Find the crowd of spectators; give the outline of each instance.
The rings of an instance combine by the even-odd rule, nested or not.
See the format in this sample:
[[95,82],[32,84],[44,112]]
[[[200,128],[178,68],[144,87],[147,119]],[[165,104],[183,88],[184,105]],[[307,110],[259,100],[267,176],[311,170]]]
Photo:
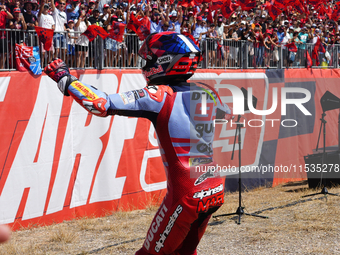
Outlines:
[[[35,26],[54,29],[53,46],[48,53],[42,50],[42,61],[48,61],[53,57],[61,57],[72,67],[84,68],[87,62],[89,66],[94,66],[95,47],[93,42],[89,42],[88,38],[80,33],[85,31],[89,25],[94,24],[103,27],[107,32],[111,29],[113,21],[125,23],[129,22],[131,13],[137,17],[148,17],[151,23],[150,32],[155,33],[163,31],[175,31],[179,33],[192,35],[202,49],[206,65],[210,67],[240,67],[246,52],[248,65],[256,68],[274,66],[281,60],[284,67],[295,66],[306,67],[306,50],[319,39],[327,50],[335,45],[340,44],[339,23],[329,18],[326,14],[322,15],[311,5],[305,4],[306,12],[301,14],[293,8],[288,7],[273,21],[265,7],[266,2],[257,0],[257,7],[244,12],[239,6],[229,18],[223,16],[221,9],[213,10],[211,3],[204,3],[196,6],[182,7],[176,0],[173,4],[165,0],[138,0],[130,3],[126,0],[42,0],[38,4],[37,0],[0,0],[0,29],[9,28],[17,30],[9,33],[0,31],[0,70],[5,68],[6,58],[13,50],[15,43],[33,46],[40,45],[34,30]],[[125,29],[124,42],[118,42],[110,38],[105,39],[104,46],[105,66],[135,67],[138,59],[137,53],[141,42],[132,30]],[[291,54],[285,45],[294,41],[298,49],[297,53]],[[332,57],[328,51],[321,56],[321,64],[325,62],[329,63]],[[333,8],[335,3],[328,1],[326,8]],[[339,61],[339,56],[334,56],[335,61]]]

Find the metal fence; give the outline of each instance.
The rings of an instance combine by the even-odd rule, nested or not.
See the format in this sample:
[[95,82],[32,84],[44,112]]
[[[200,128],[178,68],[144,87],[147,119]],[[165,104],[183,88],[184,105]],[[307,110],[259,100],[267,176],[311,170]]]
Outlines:
[[[42,45],[39,41],[35,31],[27,31],[11,29],[0,29],[0,67],[0,71],[7,71],[16,70],[16,63],[15,44],[21,44],[25,43],[28,46],[39,46],[39,52],[41,60],[41,65],[43,69],[52,58],[58,57],[64,60],[73,69],[114,69],[141,68],[145,62],[137,54],[142,43],[135,34],[125,34],[123,42],[118,42],[110,38],[103,39],[99,36],[93,42],[88,42],[87,38],[79,32],[71,32],[54,33],[53,46],[49,52],[45,52]],[[198,68],[229,69],[275,68],[281,69],[284,68],[303,68],[307,67],[307,51],[312,58],[313,44],[299,44],[297,53],[288,51],[284,46],[267,48],[263,47],[256,48],[253,43],[246,41],[222,40],[210,39],[208,38],[200,42],[203,59]],[[313,68],[339,68],[339,45],[328,45],[326,48],[326,53],[319,53],[319,65],[316,67],[316,62],[313,58]],[[78,41],[83,37],[81,42]]]

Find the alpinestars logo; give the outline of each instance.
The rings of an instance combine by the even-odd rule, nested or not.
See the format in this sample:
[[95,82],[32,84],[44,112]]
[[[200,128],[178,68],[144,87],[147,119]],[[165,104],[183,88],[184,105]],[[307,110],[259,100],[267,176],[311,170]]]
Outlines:
[[184,208],[180,205],[178,205],[175,211],[170,217],[169,221],[165,229],[161,235],[160,233],[160,239],[156,242],[155,251],[158,252],[159,252],[162,247],[164,247],[164,243],[167,237],[170,233],[173,226],[183,209]]
[[193,196],[193,198],[197,198],[202,199],[209,196],[213,195],[222,191],[223,191],[223,184],[220,184],[220,185],[212,189],[210,187],[209,190],[203,190],[199,192],[196,192]]

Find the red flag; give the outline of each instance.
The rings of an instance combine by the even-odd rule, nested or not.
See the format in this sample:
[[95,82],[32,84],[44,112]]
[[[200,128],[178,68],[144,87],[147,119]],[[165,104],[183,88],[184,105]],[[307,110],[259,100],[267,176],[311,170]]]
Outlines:
[[150,30],[151,26],[150,19],[146,16],[140,20],[140,25],[137,30],[137,34],[139,38],[141,41],[145,40],[148,35],[150,34]]
[[15,49],[16,68],[17,68],[18,71],[26,72],[30,70],[30,66],[29,57],[33,56],[33,47],[27,47],[26,45],[22,45],[16,44]]
[[249,2],[244,6],[242,6],[242,10],[247,11],[248,11],[256,7],[257,6],[256,1],[252,1],[254,2]]
[[269,4],[268,6],[267,4],[267,8],[269,16],[274,20],[276,19],[276,17],[282,13],[282,10],[279,9],[273,5]]
[[297,48],[295,44],[295,42],[293,42],[285,45],[289,51],[293,52],[297,52]]
[[182,5],[180,6],[187,8],[190,6],[195,6],[195,1],[193,0],[180,0],[179,2],[178,0],[178,5]]
[[305,9],[301,2],[298,0],[296,0],[294,4],[294,8],[301,14],[304,14],[305,13]]
[[326,10],[324,6],[325,5],[321,5],[320,9],[318,11],[318,15],[319,13],[318,17],[320,18],[322,15],[323,17],[326,12]]
[[124,32],[126,25],[120,22],[113,21],[112,24],[112,28],[113,29],[109,30],[109,37],[119,42],[123,42],[123,38]]
[[331,7],[329,5],[328,8],[326,10],[326,14],[330,20],[332,17],[332,15],[333,11]]
[[224,2],[223,0],[212,0],[212,4],[210,8],[211,8],[211,11],[222,9],[221,8]]
[[224,2],[221,9],[222,9],[222,13],[224,17],[228,19],[233,13],[234,11],[231,6],[231,4],[230,0],[228,0]]
[[319,52],[325,53],[326,51],[321,42],[320,38],[318,37],[317,41],[314,47],[312,54],[312,58],[316,60],[316,65],[318,66],[320,65],[319,58]]
[[286,0],[275,0],[273,4],[274,5],[279,8],[281,9],[285,9],[286,7]]
[[340,9],[339,5],[340,3],[339,1],[336,5],[336,11],[334,8],[332,15],[331,19],[332,18],[335,22],[336,21],[340,18]]
[[312,60],[308,51],[306,49],[306,53],[307,65],[307,69],[311,68],[312,66]]
[[35,27],[36,32],[39,38],[39,41],[43,43],[45,52],[46,51],[49,51],[52,45],[52,41],[54,32],[54,30],[40,27]]
[[320,0],[308,0],[309,4],[315,6],[319,4]]
[[129,21],[127,25],[127,29],[129,29],[133,31],[137,34],[137,30],[138,28],[141,24],[141,22],[136,18],[132,12],[131,12]]
[[81,35],[85,35],[88,38],[91,43],[97,36],[98,35],[103,39],[104,39],[110,35],[101,27],[96,25],[91,25],[87,27],[87,30]]

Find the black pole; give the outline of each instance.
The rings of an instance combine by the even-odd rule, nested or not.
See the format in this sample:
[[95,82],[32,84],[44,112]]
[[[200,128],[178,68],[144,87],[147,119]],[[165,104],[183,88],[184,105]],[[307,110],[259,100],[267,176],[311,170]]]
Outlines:
[[220,215],[213,216],[213,218],[215,218],[223,216],[227,216],[238,215],[238,219],[237,224],[241,224],[241,219],[242,215],[246,215],[251,216],[262,218],[269,218],[266,216],[248,213],[244,213],[244,209],[241,204],[242,202],[242,185],[241,166],[241,127],[243,127],[243,124],[239,122],[242,115],[238,115],[236,132],[235,133],[235,137],[232,155],[232,159],[233,159],[234,151],[235,147],[236,139],[238,139],[239,157],[239,173],[238,177],[239,205],[235,213],[224,214]]

